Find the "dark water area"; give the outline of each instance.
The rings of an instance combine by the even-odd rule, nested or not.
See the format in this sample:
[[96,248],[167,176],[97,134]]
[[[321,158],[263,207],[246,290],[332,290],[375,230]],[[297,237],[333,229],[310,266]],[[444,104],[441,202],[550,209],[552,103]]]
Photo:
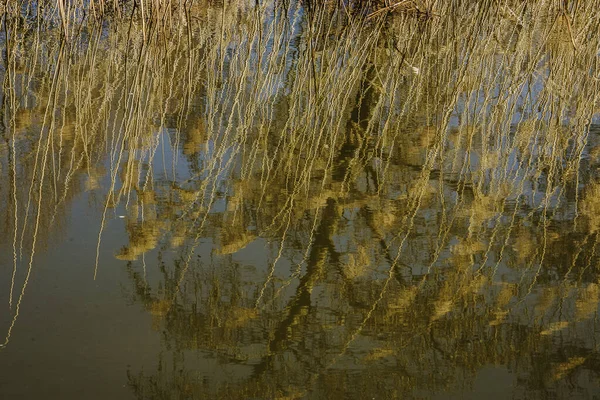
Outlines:
[[123,1],[117,10],[105,1],[105,18],[91,18],[101,2],[72,2],[62,9],[52,2],[3,6],[0,155],[0,399],[563,399],[600,399],[599,303],[600,299],[600,132],[599,105],[600,3],[455,1],[414,2],[358,9],[355,3],[308,5],[294,2],[217,4],[141,0],[137,6]]

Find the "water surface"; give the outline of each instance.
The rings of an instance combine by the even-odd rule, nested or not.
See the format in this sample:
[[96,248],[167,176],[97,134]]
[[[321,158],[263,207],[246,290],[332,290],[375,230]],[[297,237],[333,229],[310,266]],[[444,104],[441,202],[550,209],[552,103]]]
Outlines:
[[164,5],[161,1],[143,11],[125,1],[120,14],[108,6],[105,16],[94,20],[90,3],[69,5],[63,12],[38,3],[4,9],[0,164],[0,393],[3,398],[177,399],[208,398],[435,398],[591,398],[600,396],[600,365],[598,316],[600,216],[599,17],[595,0],[562,8],[543,0],[531,2],[437,1],[429,13],[411,6],[374,14],[352,3],[313,5],[291,2]]

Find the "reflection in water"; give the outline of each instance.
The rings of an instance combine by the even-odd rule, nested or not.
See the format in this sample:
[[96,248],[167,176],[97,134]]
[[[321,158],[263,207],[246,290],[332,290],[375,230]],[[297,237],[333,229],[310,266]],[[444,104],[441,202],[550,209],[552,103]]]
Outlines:
[[[20,305],[28,295],[28,279],[43,262],[46,247],[65,239],[60,235],[77,198],[87,199],[86,207],[98,210],[96,254],[90,254],[90,281],[114,268],[127,269],[126,295],[153,317],[151,328],[162,336],[155,366],[143,370],[129,369],[127,383],[136,398],[371,398],[481,395],[481,387],[528,398],[577,396],[590,399],[599,383],[600,363],[596,325],[600,288],[597,274],[600,206],[598,103],[598,4],[537,2],[438,2],[426,11],[416,1],[396,9],[364,9],[355,4],[317,5],[284,2],[216,5],[185,4],[177,8],[141,1],[139,6],[127,3],[108,10],[104,23],[82,16],[76,3],[59,9],[6,7],[0,159],[0,247],[12,256],[3,258],[4,348],[19,331]],[[110,258],[101,256],[105,241],[123,227],[129,240]],[[109,224],[122,216],[123,225]]]

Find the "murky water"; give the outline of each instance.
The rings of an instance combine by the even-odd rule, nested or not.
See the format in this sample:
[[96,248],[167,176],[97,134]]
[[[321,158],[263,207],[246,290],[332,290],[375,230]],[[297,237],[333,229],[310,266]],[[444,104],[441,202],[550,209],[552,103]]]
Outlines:
[[310,7],[294,2],[225,5],[193,3],[151,12],[124,2],[121,16],[111,12],[101,23],[74,2],[62,11],[43,4],[4,9],[0,183],[0,397],[8,399],[58,398],[115,399],[477,398],[597,398],[600,394],[599,305],[600,297],[600,135],[599,104],[600,4],[575,2],[567,8],[544,0],[531,2],[437,1],[429,14],[410,1],[389,13],[328,4]]

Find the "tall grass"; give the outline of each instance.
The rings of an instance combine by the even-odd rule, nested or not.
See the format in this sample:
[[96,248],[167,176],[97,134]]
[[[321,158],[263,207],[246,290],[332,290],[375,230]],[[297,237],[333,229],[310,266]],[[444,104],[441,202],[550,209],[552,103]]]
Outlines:
[[[211,4],[196,2],[142,0],[138,2],[8,2],[4,10],[3,136],[0,175],[2,245],[12,250],[8,309],[12,318],[4,344],[8,344],[41,244],[47,244],[74,198],[86,191],[101,211],[95,260],[91,255],[90,280],[114,262],[101,257],[106,223],[123,206],[129,241],[114,257],[128,262],[133,293],[175,346],[174,364],[184,350],[201,349],[244,365],[253,377],[208,390],[191,376],[171,376],[163,366],[156,377],[132,374],[130,383],[140,398],[161,397],[174,390],[188,396],[293,396],[339,393],[351,363],[363,367],[365,375],[347,386],[370,394],[379,379],[402,394],[415,389],[456,385],[487,364],[515,365],[519,370],[554,376],[554,381],[522,383],[525,391],[537,390],[539,385],[568,393],[567,375],[597,371],[589,332],[598,309],[597,141],[599,25],[598,2],[418,1],[389,4],[265,2]],[[266,263],[245,274],[234,255],[244,250],[264,252]],[[522,354],[561,352],[562,361],[535,362]],[[575,348],[553,347],[551,337],[560,333],[580,342]],[[160,272],[150,258],[176,248],[176,255]],[[208,241],[213,260],[196,261]]]

